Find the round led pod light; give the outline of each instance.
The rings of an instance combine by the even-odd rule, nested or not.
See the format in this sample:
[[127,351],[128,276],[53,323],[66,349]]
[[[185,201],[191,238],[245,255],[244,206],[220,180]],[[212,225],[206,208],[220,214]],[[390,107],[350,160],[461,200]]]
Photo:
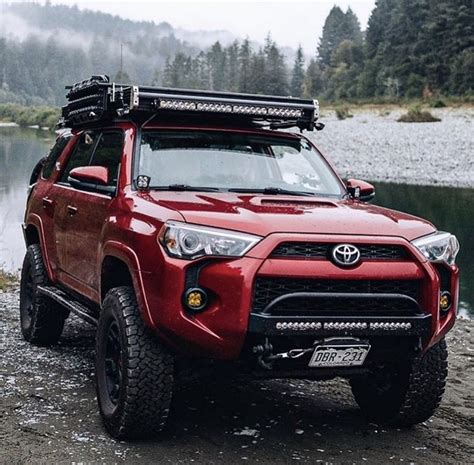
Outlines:
[[440,295],[439,303],[440,309],[441,311],[446,312],[451,308],[452,304],[452,298],[450,292],[446,291],[442,291]]
[[200,288],[191,288],[186,290],[183,296],[183,302],[186,307],[193,312],[197,312],[202,311],[206,307],[208,302],[208,298],[207,294],[205,290]]

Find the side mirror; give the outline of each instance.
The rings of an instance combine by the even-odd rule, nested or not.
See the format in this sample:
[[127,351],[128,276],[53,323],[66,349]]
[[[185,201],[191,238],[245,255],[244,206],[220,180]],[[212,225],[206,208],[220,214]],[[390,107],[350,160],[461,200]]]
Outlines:
[[114,194],[117,189],[113,186],[107,186],[109,175],[107,167],[97,166],[85,166],[83,167],[78,167],[71,170],[68,177],[68,182],[75,188],[88,191],[92,191],[107,194]]
[[353,179],[349,179],[346,185],[348,191],[352,198],[363,201],[371,201],[375,196],[375,189],[373,185],[364,181],[360,180]]

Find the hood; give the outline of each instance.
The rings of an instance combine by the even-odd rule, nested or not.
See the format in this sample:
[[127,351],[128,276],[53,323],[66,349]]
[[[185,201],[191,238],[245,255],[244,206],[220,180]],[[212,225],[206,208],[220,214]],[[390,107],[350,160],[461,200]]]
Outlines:
[[180,212],[185,222],[245,232],[262,236],[266,236],[272,233],[298,233],[345,234],[401,237],[410,240],[432,233],[436,230],[431,223],[411,215],[353,200],[345,200],[274,195],[257,195],[225,193],[173,192],[154,191],[144,194],[137,194],[145,197],[148,202]]

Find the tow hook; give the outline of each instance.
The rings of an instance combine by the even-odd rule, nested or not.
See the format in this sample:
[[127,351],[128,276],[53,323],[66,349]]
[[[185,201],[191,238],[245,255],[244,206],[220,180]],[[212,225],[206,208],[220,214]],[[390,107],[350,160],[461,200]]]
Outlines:
[[273,361],[281,359],[295,359],[299,358],[309,352],[314,351],[314,346],[304,349],[296,348],[288,351],[275,354],[273,352],[273,347],[271,343],[270,344],[267,337],[264,344],[255,346],[252,348],[253,353],[257,355],[257,361],[258,365],[267,370],[273,369]]

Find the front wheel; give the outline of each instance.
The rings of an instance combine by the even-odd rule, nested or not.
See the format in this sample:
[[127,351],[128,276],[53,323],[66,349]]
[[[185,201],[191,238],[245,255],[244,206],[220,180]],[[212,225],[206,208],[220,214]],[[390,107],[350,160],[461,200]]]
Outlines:
[[164,428],[168,415],[172,396],[174,360],[172,356],[160,343],[142,321],[138,305],[133,290],[129,287],[117,287],[108,292],[103,302],[96,338],[96,384],[99,407],[105,427],[112,436],[121,439],[134,439],[154,436]]
[[350,383],[354,397],[362,411],[370,420],[379,423],[400,426],[409,426],[423,422],[430,418],[435,412],[439,405],[444,392],[448,370],[447,360],[448,356],[446,341],[443,339],[423,354],[417,357],[410,363],[393,363],[369,374],[352,379]]

